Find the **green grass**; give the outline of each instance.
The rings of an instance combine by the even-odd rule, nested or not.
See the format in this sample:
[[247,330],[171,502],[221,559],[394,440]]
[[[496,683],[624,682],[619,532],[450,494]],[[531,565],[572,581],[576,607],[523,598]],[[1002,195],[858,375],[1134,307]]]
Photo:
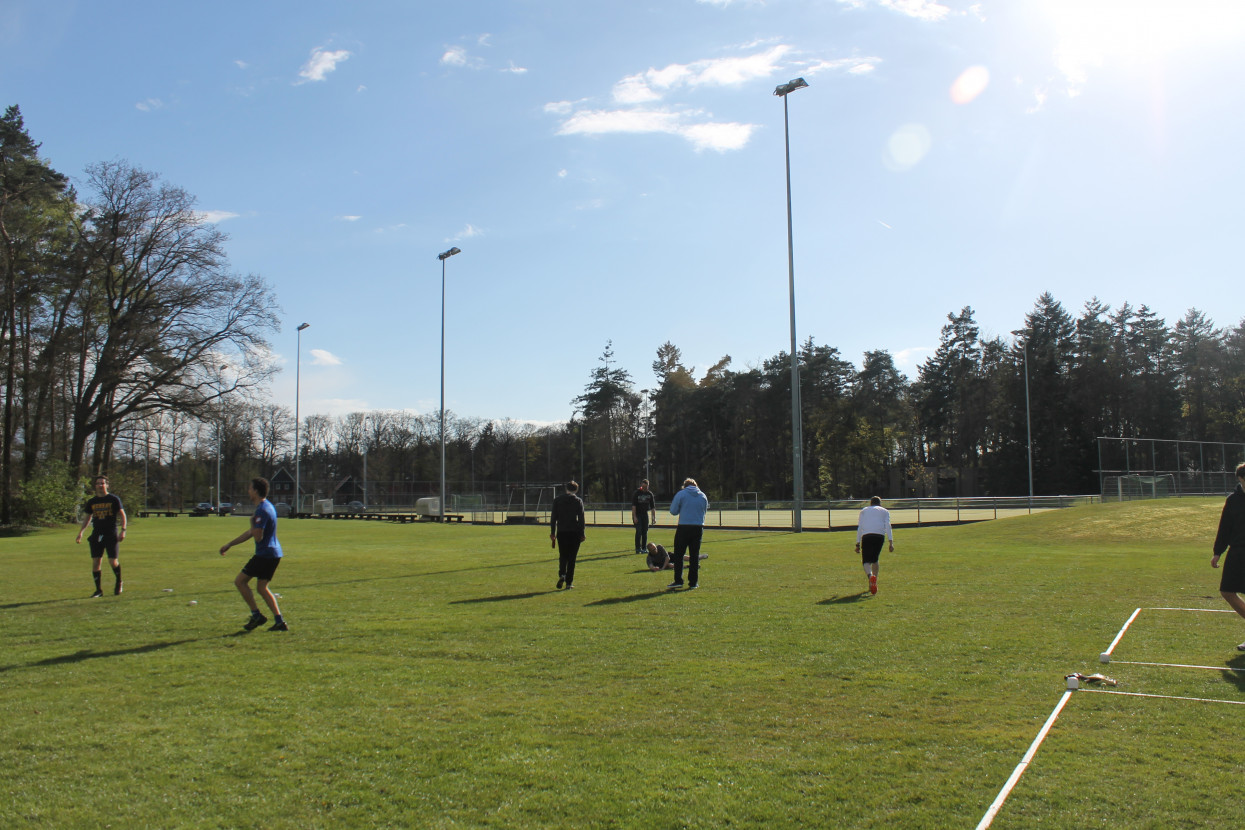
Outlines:
[[[238,634],[247,613],[231,582],[247,553],[236,547],[224,561],[215,550],[242,530],[241,519],[135,519],[121,553],[127,592],[91,601],[88,548],[74,545],[72,528],[0,539],[0,827],[31,827],[972,827],[978,822],[1058,701],[1068,672],[1107,670],[1126,691],[1245,701],[1245,680],[1229,673],[1098,664],[1097,658],[1136,607],[1224,608],[1208,558],[1220,500],[1174,500],[1079,508],[968,526],[898,531],[896,553],[883,553],[879,595],[869,597],[850,533],[707,533],[700,591],[669,593],[669,573],[651,574],[631,552],[630,530],[590,528],[572,592],[555,592],[556,561],[544,529],[284,520],[279,533],[288,556],[273,582],[292,632]],[[1236,825],[1245,755],[1233,737],[1244,706],[1077,693],[993,824],[995,828],[1099,826],[1190,827]],[[1245,637],[1245,622],[1231,615],[1143,611],[1115,652],[1116,659],[1245,667],[1232,647]]]

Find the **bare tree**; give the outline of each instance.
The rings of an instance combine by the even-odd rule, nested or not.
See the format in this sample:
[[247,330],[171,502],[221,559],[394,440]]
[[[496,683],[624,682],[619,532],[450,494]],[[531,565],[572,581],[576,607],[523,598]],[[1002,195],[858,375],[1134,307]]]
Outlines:
[[[225,236],[194,210],[194,200],[184,190],[160,182],[157,176],[123,162],[109,162],[88,167],[88,181],[94,197],[78,219],[78,244],[75,259],[87,280],[74,310],[81,333],[72,390],[73,410],[69,460],[74,468],[82,465],[88,439],[127,417],[158,410],[197,411],[224,394],[263,384],[274,371],[264,334],[278,330],[275,300],[269,286],[259,276],[231,274],[224,250]],[[107,442],[95,441],[92,462],[97,469],[105,460]],[[234,379],[227,389],[218,383],[221,362],[228,362]]]

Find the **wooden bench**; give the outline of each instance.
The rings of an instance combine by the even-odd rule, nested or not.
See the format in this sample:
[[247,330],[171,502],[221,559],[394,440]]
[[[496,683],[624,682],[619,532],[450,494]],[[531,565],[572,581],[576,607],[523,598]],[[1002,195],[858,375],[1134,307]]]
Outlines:
[[141,511],[137,514],[140,518],[157,517],[176,517],[181,514],[176,511],[167,511],[153,510],[151,511]]

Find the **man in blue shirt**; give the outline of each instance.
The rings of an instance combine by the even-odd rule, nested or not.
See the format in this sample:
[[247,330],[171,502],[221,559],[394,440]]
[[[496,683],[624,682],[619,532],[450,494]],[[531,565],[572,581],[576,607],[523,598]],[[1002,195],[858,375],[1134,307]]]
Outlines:
[[251,480],[248,493],[256,507],[248,530],[219,549],[222,556],[232,547],[253,539],[255,543],[255,553],[235,578],[235,585],[252,612],[250,618],[243,626],[248,632],[265,623],[267,619],[259,610],[249,583],[252,578],[257,579],[257,589],[274,616],[274,624],[269,631],[288,631],[288,627],[282,616],[275,597],[268,586],[283,556],[282,550],[276,535],[277,518],[275,508],[266,498],[269,490],[269,483],[265,478],[257,477]]
[[688,565],[689,569],[688,590],[698,588],[699,553],[703,534],[703,527],[709,504],[707,497],[698,487],[695,479],[687,478],[683,483],[683,487],[672,501],[668,512],[678,517],[678,524],[675,533],[673,562],[675,570],[675,579],[668,587],[673,589],[684,585],[682,573],[685,553],[689,556]]

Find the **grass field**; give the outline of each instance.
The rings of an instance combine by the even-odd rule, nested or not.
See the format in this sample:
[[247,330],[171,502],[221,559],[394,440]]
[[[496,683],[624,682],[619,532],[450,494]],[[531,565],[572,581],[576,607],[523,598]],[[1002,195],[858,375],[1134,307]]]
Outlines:
[[555,591],[556,562],[544,528],[283,521],[279,532],[288,556],[273,583],[292,631],[239,633],[247,612],[231,581],[247,555],[240,546],[222,560],[215,550],[243,529],[243,519],[135,519],[121,553],[127,591],[92,601],[88,551],[69,528],[0,538],[4,576],[0,583],[0,827],[814,827],[959,828],[976,826],[1064,693],[1066,673],[1107,671],[1124,690],[1168,697],[1074,693],[992,827],[1219,827],[1240,824],[1245,753],[1235,735],[1245,707],[1215,701],[1245,702],[1245,673],[1134,665],[1155,662],[1245,669],[1233,646],[1245,638],[1245,622],[1230,614],[1142,610],[1116,648],[1110,667],[1097,660],[1136,608],[1224,608],[1208,558],[1220,500],[1173,500],[1084,507],[973,525],[898,531],[895,554],[883,553],[879,594],[869,597],[850,533],[707,532],[700,591],[666,592],[669,575],[644,570],[628,530],[589,530],[573,591]]

